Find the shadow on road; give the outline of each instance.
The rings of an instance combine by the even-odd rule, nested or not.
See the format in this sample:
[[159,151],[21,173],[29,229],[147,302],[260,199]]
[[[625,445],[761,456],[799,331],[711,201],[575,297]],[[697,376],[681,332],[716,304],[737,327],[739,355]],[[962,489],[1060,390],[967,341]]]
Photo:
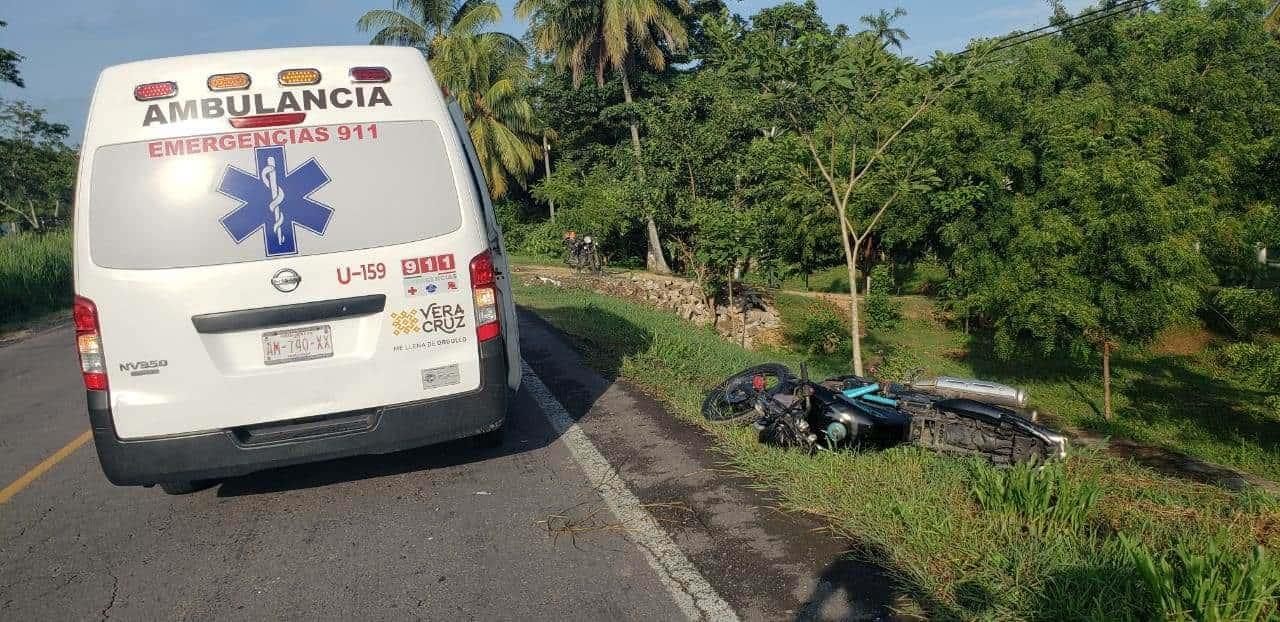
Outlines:
[[217,496],[226,497],[262,494],[327,486],[340,483],[446,468],[538,450],[554,442],[558,436],[546,420],[533,399],[522,389],[512,400],[509,408],[504,445],[496,448],[484,448],[473,439],[463,439],[389,454],[367,455],[279,468],[212,483],[218,487]]

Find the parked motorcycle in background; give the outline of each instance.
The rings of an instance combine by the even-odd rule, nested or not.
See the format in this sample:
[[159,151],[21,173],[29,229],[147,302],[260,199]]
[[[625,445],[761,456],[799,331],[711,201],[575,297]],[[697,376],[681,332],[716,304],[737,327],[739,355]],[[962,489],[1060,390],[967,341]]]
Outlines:
[[586,270],[597,275],[603,272],[604,261],[599,249],[597,241],[591,236],[578,237],[575,231],[568,231],[562,239],[562,243],[566,246],[567,254],[565,262],[579,272]]

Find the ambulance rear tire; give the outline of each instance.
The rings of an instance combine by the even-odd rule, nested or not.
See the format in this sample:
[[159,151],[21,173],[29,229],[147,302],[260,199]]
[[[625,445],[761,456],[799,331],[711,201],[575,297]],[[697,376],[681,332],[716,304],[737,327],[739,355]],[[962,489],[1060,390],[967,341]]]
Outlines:
[[195,492],[203,487],[201,482],[191,481],[177,481],[173,482],[160,482],[159,485],[164,492],[169,495],[186,495]]

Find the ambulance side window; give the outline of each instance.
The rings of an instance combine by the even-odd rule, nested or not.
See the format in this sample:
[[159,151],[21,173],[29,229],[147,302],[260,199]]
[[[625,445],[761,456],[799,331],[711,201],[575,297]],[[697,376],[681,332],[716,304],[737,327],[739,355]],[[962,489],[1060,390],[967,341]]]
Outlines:
[[482,171],[478,165],[478,161],[459,107],[456,101],[450,101],[449,106],[450,115],[456,132],[466,154],[466,158],[474,193],[478,200],[483,214],[486,227],[489,246],[493,252],[502,254],[501,236],[501,229],[496,219],[488,192],[487,185]]

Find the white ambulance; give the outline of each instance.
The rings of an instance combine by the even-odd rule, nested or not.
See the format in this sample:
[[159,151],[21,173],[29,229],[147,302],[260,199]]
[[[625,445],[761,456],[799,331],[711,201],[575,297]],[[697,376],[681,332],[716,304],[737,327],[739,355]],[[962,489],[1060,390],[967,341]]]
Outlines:
[[419,51],[392,47],[318,47],[196,55],[124,64],[103,70],[93,96],[81,153],[74,219],[75,328],[94,439],[104,472],[115,485],[160,485],[171,493],[189,491],[199,482],[290,464],[361,454],[389,452],[470,436],[499,443],[508,401],[521,379],[517,327],[502,239],[479,164],[457,104],[446,101]]

